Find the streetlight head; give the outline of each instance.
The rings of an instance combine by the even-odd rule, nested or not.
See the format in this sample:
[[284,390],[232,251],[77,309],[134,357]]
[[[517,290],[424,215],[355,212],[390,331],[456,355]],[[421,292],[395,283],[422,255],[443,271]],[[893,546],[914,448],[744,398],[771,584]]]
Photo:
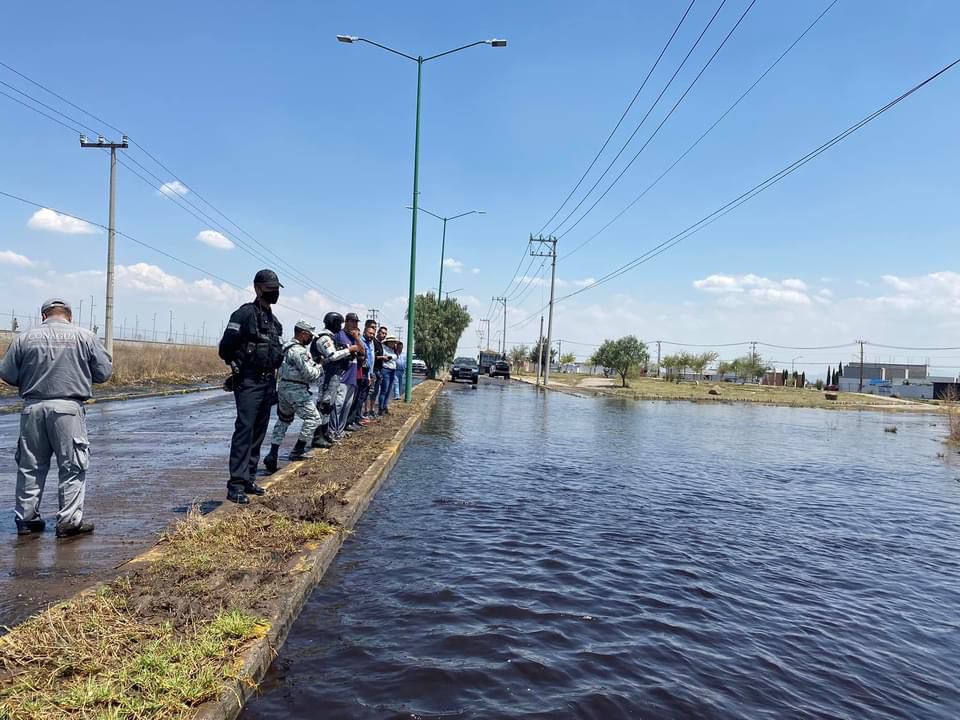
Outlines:
[[484,210],[475,210],[476,214],[482,214],[480,215],[486,214],[486,211]]
[[356,36],[340,35],[335,36],[339,42],[346,43],[350,44],[355,42],[360,39]]
[[80,143],[83,144],[87,143],[88,140],[86,135],[81,134],[80,137]]
[[493,47],[507,47],[507,39],[501,39],[494,38],[486,41],[486,42]]

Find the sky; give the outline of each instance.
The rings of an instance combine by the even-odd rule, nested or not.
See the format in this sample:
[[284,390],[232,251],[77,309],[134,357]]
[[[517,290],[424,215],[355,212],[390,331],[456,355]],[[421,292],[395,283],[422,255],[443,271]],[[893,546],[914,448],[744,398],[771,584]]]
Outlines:
[[[960,350],[912,349],[960,346],[960,270],[957,266],[960,65],[763,193],[647,262],[600,286],[592,283],[713,212],[960,57],[956,36],[960,6],[948,2],[731,0],[651,2],[324,3],[287,1],[281,13],[250,1],[146,4],[107,1],[83,10],[67,2],[17,3],[5,9],[0,32],[0,61],[98,117],[92,118],[0,65],[0,90],[62,120],[64,127],[0,94],[0,190],[37,204],[0,197],[0,326],[9,327],[11,312],[28,318],[49,295],[67,295],[86,323],[103,324],[107,233],[56,211],[107,225],[108,153],[79,147],[78,130],[117,141],[122,130],[137,144],[118,153],[115,323],[119,332],[216,338],[232,310],[251,297],[250,282],[259,267],[274,266],[285,285],[278,314],[289,329],[301,315],[318,321],[330,309],[376,310],[392,330],[403,326],[409,277],[416,63],[365,43],[338,44],[336,34],[361,36],[415,56],[436,54],[477,40],[507,38],[506,49],[482,45],[423,64],[420,205],[440,216],[484,210],[448,223],[443,287],[467,306],[473,318],[457,353],[503,344],[503,314],[493,297],[507,296],[506,347],[534,343],[549,292],[549,264],[529,256],[528,238],[538,232],[557,234],[556,297],[584,290],[555,304],[553,337],[584,361],[602,340],[631,333],[666,353],[703,344],[728,357],[745,354],[753,340],[766,360],[817,375],[829,365],[856,359],[862,338],[867,360],[928,361],[947,375],[960,372]],[[438,287],[442,222],[424,214],[419,221],[416,288],[421,292]],[[829,5],[829,11],[708,135],[619,218],[610,222],[683,154]],[[603,145],[689,6],[689,11],[647,83],[572,200],[549,222]],[[578,205],[649,110],[646,119],[594,192]],[[669,112],[749,6],[749,11],[670,116]],[[636,154],[636,159],[594,207],[594,202]],[[716,11],[716,16],[682,67],[681,62]],[[50,106],[45,110],[10,86]]]

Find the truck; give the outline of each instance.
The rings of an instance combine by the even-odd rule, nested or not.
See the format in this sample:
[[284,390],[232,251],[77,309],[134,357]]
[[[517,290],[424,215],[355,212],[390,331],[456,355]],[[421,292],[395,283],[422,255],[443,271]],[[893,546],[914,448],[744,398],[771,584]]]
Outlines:
[[486,350],[481,350],[479,354],[478,362],[480,374],[488,374],[491,366],[499,360],[503,359],[499,353],[493,350],[488,349]]

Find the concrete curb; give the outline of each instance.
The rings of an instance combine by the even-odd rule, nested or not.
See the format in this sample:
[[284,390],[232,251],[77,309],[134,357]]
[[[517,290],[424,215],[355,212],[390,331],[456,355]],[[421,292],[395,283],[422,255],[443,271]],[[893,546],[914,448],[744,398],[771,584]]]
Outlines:
[[[264,637],[254,642],[237,661],[238,679],[227,683],[219,699],[199,706],[194,717],[198,720],[232,720],[238,716],[244,704],[254,693],[287,637],[289,632],[313,590],[320,581],[342,545],[346,534],[341,532],[316,544],[293,562],[305,570],[287,590],[285,599],[276,614],[269,619],[270,628]],[[443,383],[437,383],[428,390],[430,394],[421,411],[407,420],[377,458],[346,494],[350,511],[343,523],[344,530],[351,530],[362,515],[385,478],[396,462],[401,451],[435,404]],[[270,482],[277,482],[274,475]]]

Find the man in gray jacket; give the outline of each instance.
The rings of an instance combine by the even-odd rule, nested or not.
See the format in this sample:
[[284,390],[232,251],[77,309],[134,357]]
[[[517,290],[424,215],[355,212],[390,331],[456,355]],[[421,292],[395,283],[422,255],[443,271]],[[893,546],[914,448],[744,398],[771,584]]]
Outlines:
[[20,421],[20,435],[15,457],[18,467],[15,516],[18,534],[25,535],[45,530],[45,522],[38,512],[52,455],[56,456],[59,469],[59,512],[57,516],[57,537],[68,537],[93,532],[93,523],[82,521],[86,471],[89,464],[89,447],[83,403],[92,396],[92,383],[105,383],[112,375],[112,359],[94,333],[72,324],[72,311],[68,301],[54,297],[42,304],[43,324],[17,335],[0,364],[0,379],[18,388],[23,404]]

